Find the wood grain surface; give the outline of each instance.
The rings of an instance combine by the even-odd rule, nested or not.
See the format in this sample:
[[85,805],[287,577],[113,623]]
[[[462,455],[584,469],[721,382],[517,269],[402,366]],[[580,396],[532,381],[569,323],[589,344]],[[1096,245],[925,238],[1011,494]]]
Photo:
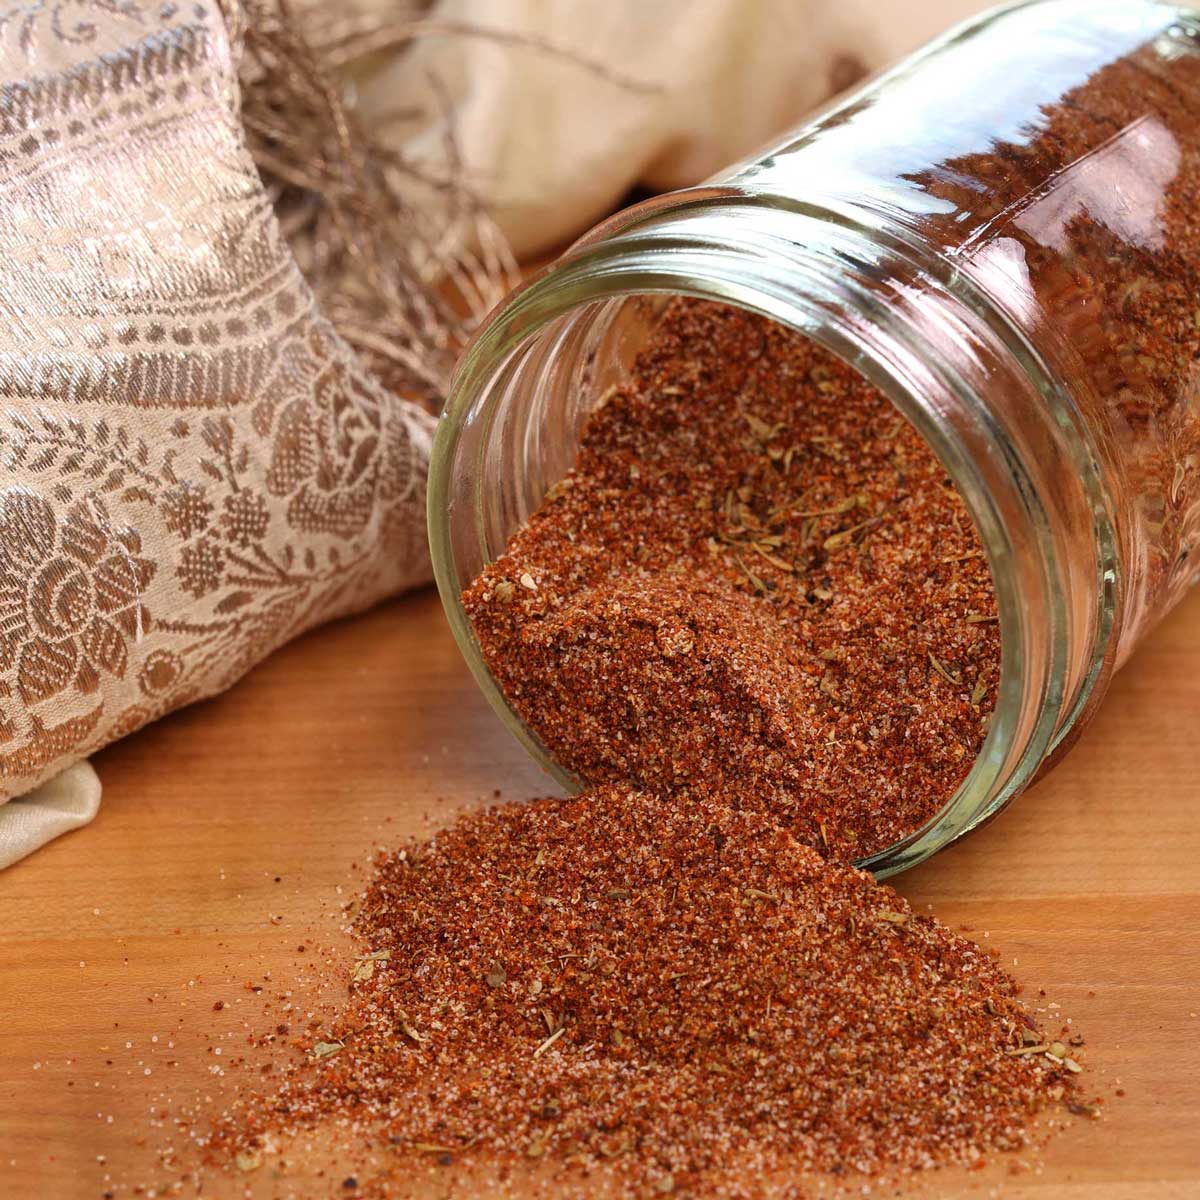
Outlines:
[[[183,1141],[157,1114],[164,1105],[219,1104],[250,1032],[263,1029],[263,1000],[301,1015],[319,1000],[310,967],[320,943],[338,950],[339,906],[360,884],[373,847],[445,821],[461,806],[552,791],[486,706],[457,654],[432,591],[316,633],[280,653],[227,695],[162,721],[97,758],[106,796],[97,821],[0,875],[0,1196],[50,1200],[130,1195],[136,1183],[160,1195],[178,1172],[162,1167],[162,1153]],[[1074,1120],[1028,1168],[1004,1161],[981,1173],[938,1173],[918,1190],[933,1196],[990,1194],[1039,1200],[1166,1200],[1200,1195],[1200,604],[1195,595],[1165,623],[1120,676],[1098,718],[1069,758],[995,824],[897,882],[907,897],[999,949],[1035,1003],[1072,1020],[1083,1034],[1090,1082],[1108,1100],[1102,1121]],[[299,1164],[290,1173],[219,1174],[204,1181],[204,1196],[346,1195],[341,1178]]]

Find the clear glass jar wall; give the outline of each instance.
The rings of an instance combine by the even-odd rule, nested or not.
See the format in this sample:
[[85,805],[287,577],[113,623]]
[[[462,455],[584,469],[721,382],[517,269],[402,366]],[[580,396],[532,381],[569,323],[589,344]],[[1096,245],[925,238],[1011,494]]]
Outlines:
[[500,693],[480,657],[459,595],[572,464],[586,415],[611,382],[621,379],[668,296],[682,294],[734,303],[794,327],[844,358],[882,389],[926,437],[956,482],[979,528],[996,583],[1003,644],[1000,695],[984,749],[964,785],[929,826],[866,864],[885,875],[913,864],[1001,810],[1081,727],[1116,665],[1192,583],[1200,515],[1200,15],[1190,9],[1138,0],[1041,0],[997,11],[961,27],[774,146],[701,188],[651,200],[602,225],[498,309],[463,359],[437,441],[430,481],[430,534],[438,582],[454,631],[483,689],[531,751],[570,786]]

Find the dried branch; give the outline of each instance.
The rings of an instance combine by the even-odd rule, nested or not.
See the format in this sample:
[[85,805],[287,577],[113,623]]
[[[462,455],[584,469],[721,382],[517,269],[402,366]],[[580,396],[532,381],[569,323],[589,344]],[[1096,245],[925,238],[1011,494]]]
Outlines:
[[529,50],[563,60],[623,89],[646,94],[660,91],[659,86],[619,71],[600,61],[541,36],[442,18],[414,18],[391,21],[371,27],[354,27],[350,22],[327,26],[321,41],[331,65],[342,69],[370,55],[404,48],[417,39],[433,36],[482,39],[497,44]]
[[280,217],[281,226],[324,312],[387,388],[436,410],[442,404],[454,360],[482,318],[515,282],[517,271],[505,239],[472,186],[456,141],[450,103],[437,78],[429,79],[430,93],[444,110],[439,114],[413,113],[409,117],[440,116],[444,134],[444,164],[419,163],[372,134],[345,100],[343,74],[372,56],[403,57],[417,39],[432,36],[475,38],[556,57],[625,89],[644,92],[655,88],[538,36],[428,16],[433,0],[392,0],[384,17],[372,6],[341,0],[333,10],[319,2],[299,15],[288,0],[220,0],[239,61],[247,144]]
[[[455,146],[447,146],[447,169],[436,173],[373,137],[345,102],[337,70],[348,60],[332,53],[323,35],[317,41],[286,0],[225,0],[226,23],[239,58],[246,140],[298,261],[327,316],[387,388],[436,410],[441,405],[456,356],[483,316],[514,282],[517,273],[506,243],[468,180]],[[385,28],[420,28],[428,0],[410,0],[398,23],[391,17]],[[379,44],[394,52],[400,45],[391,34]],[[363,36],[372,36],[365,17],[357,21]],[[412,200],[414,190],[429,198],[428,204]]]

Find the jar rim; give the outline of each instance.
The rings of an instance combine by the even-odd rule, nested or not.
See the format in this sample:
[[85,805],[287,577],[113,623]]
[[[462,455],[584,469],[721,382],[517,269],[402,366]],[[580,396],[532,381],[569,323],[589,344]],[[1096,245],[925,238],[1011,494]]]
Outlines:
[[[608,221],[513,293],[480,330],[460,360],[433,447],[429,480],[429,534],[435,577],[453,634],[485,696],[533,757],[570,791],[581,783],[557,763],[508,702],[484,662],[464,607],[454,544],[452,486],[463,424],[475,406],[488,403],[488,391],[501,365],[531,346],[553,322],[607,301],[650,295],[682,295],[736,305],[791,327],[837,355],[881,389],[931,446],[958,488],[982,540],[996,586],[1001,628],[1001,688],[985,741],[968,776],[928,825],[857,864],[883,878],[912,867],[996,814],[1070,738],[1082,715],[1098,701],[1112,667],[1112,645],[1119,590],[1115,542],[1105,490],[1070,397],[1062,394],[1020,333],[959,275],[939,279],[944,267],[909,244],[892,245],[890,252],[921,255],[921,270],[959,310],[986,318],[1005,354],[1015,356],[1069,443],[1096,523],[1097,583],[1095,637],[1074,696],[1067,696],[1068,615],[1046,513],[1018,455],[1008,461],[1012,487],[1028,508],[1027,545],[1018,547],[998,516],[994,486],[937,419],[931,394],[921,394],[887,356],[898,352],[945,399],[986,414],[975,396],[917,324],[902,325],[894,312],[873,312],[870,300],[852,287],[854,255],[867,267],[891,235],[840,214],[722,186],[655,198]],[[782,210],[837,234],[835,248],[804,245],[802,259],[776,260],[779,247],[712,237],[690,216],[732,205],[746,214]],[[1027,603],[1002,565],[1015,555],[1033,550],[1042,576],[1050,649],[1035,665],[1020,658],[1029,638]],[[1039,713],[1029,714],[1031,689],[1041,696]],[[1036,668],[1044,677],[1033,686],[1027,673]],[[485,503],[477,485],[473,503]],[[886,327],[889,347],[878,341]]]

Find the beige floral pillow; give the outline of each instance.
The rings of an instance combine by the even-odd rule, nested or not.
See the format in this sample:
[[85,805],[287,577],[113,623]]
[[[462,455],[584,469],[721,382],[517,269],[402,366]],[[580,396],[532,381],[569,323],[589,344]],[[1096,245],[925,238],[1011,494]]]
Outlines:
[[[376,386],[317,310],[243,146],[235,75],[221,18],[213,4],[49,6],[36,2],[9,10],[0,26],[0,649],[0,801],[25,794],[94,750],[170,710],[226,688],[275,647],[321,621],[359,609],[428,577],[423,508],[431,420]],[[0,807],[0,866],[61,830],[62,812],[41,824],[13,805],[11,822]]]

